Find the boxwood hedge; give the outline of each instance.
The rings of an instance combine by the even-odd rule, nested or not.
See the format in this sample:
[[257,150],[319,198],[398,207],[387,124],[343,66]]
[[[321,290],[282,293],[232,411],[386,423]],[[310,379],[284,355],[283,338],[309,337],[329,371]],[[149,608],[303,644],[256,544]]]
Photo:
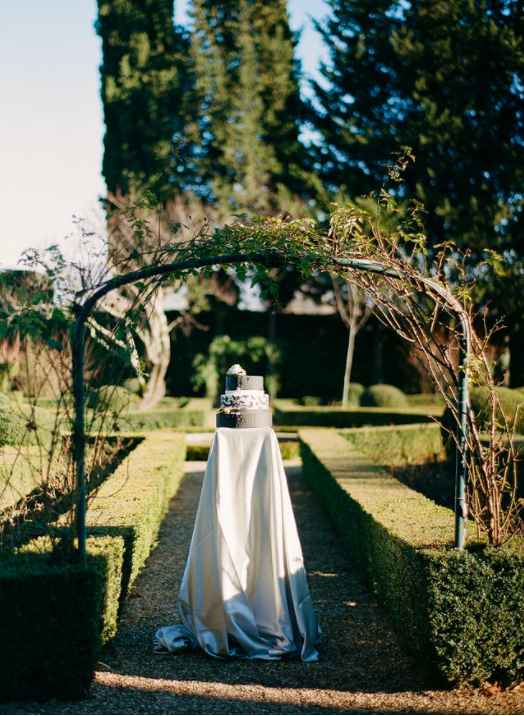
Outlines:
[[180,483],[185,455],[185,435],[160,430],[147,436],[103,485],[91,503],[87,513],[89,530],[88,545],[89,558],[87,569],[65,563],[47,541],[35,540],[4,560],[0,568],[0,637],[5,646],[0,664],[0,697],[9,698],[38,696],[83,697],[89,687],[99,655],[100,646],[115,634],[118,611],[126,594],[153,546],[170,499]]
[[3,560],[0,566],[0,638],[4,646],[0,660],[0,698],[23,698],[59,696],[63,698],[79,698],[86,695],[93,676],[101,644],[115,632],[123,550],[123,539],[105,538],[89,538],[87,568],[65,563],[54,556],[47,545],[40,540],[26,547],[19,553]]
[[432,420],[427,411],[414,408],[397,409],[385,408],[362,408],[345,410],[333,407],[303,408],[292,406],[286,401],[277,402],[273,405],[274,426],[310,426],[344,428],[356,428],[364,426],[398,425],[428,422]]
[[386,609],[401,641],[434,675],[449,683],[481,683],[491,677],[510,682],[524,677],[524,542],[514,541],[511,547],[495,549],[474,541],[461,553],[453,549],[453,513],[406,487],[360,453],[345,439],[333,430],[300,430],[305,475],[320,495],[351,556],[364,573]]

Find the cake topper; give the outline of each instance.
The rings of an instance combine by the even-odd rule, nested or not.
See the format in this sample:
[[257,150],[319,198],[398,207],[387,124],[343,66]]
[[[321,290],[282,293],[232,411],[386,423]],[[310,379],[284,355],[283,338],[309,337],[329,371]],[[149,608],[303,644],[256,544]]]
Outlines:
[[238,364],[234,364],[234,365],[230,367],[226,374],[226,375],[235,376],[242,376],[246,375],[246,371]]

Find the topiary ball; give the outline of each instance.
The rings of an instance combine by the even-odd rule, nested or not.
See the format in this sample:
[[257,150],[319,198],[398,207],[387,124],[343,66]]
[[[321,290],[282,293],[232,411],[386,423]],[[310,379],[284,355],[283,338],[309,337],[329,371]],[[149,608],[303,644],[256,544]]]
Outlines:
[[365,407],[403,408],[408,407],[408,401],[406,395],[399,389],[394,386],[385,384],[371,386],[364,390],[360,397],[360,406]]
[[17,446],[49,445],[54,435],[56,435],[58,430],[54,416],[44,409],[28,405],[9,405],[0,406],[0,446],[6,445]]
[[141,391],[141,386],[139,378],[130,378],[123,381],[123,387],[131,393],[139,395]]
[[[506,417],[511,430],[515,424],[516,432],[520,433],[524,431],[524,395],[516,390],[503,387],[497,387],[496,391],[500,404],[500,409],[497,410],[496,417],[497,422],[502,424],[503,418],[502,412]],[[489,429],[490,413],[487,389],[483,389],[479,387],[473,387],[470,391],[470,400],[471,406],[477,417],[479,425],[483,429],[483,422],[488,430]]]
[[356,407],[360,405],[360,399],[365,390],[364,386],[359,383],[350,383],[348,393],[348,405],[352,407]]
[[109,413],[116,416],[126,415],[133,403],[133,396],[125,387],[111,385],[101,386],[99,390],[90,394],[87,401],[87,407],[101,413]]

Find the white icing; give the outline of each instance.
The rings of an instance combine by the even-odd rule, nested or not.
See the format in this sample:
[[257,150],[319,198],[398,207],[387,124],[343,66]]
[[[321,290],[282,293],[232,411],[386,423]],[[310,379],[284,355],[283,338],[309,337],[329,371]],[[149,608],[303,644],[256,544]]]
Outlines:
[[267,410],[269,407],[269,396],[262,391],[245,391],[240,390],[236,391],[226,391],[226,395],[221,395],[221,406],[224,407],[241,408],[254,410],[259,409]]

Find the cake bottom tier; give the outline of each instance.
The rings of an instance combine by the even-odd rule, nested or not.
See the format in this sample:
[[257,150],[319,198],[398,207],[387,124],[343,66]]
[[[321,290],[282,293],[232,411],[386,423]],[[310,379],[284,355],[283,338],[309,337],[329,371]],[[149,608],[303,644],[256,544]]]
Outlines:
[[270,411],[266,410],[240,410],[230,413],[217,413],[216,422],[216,427],[235,428],[249,428],[272,427],[272,415]]

